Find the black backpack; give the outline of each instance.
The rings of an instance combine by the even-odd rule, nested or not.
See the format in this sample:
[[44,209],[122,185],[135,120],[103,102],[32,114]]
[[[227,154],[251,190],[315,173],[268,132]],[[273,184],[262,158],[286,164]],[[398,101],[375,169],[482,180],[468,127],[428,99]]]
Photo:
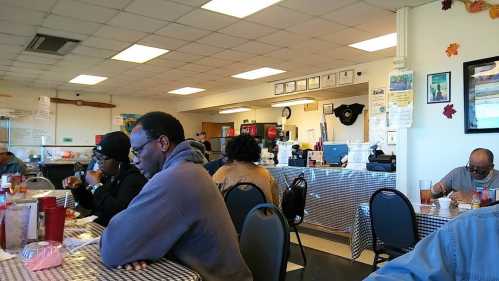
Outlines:
[[298,177],[293,180],[292,184],[287,187],[284,191],[282,198],[281,207],[283,213],[287,219],[290,225],[298,225],[303,221],[305,204],[307,191],[307,183],[305,177],[302,172]]

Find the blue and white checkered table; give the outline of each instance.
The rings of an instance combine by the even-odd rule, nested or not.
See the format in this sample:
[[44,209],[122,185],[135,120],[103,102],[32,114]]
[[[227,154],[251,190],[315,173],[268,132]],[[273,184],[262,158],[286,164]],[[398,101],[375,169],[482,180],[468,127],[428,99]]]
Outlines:
[[[446,210],[440,209],[430,205],[423,205],[412,203],[416,214],[416,221],[419,238],[421,239],[430,234],[443,225],[465,211],[464,209],[451,208]],[[367,249],[372,249],[372,238],[370,216],[368,203],[363,203],[358,206],[352,227],[351,239],[350,244],[353,260],[359,258],[362,252]]]
[[[139,271],[129,271],[122,269],[115,269],[107,268],[101,261],[99,249],[99,245],[95,244],[86,246],[72,254],[66,254],[62,265],[58,267],[50,269],[32,272],[26,269],[18,257],[0,263],[0,280],[26,280],[49,281],[70,280],[74,281],[101,280],[139,280],[190,281],[196,281],[201,280],[200,275],[189,269],[172,261],[163,258],[147,266],[147,268]],[[65,232],[65,237],[81,237],[82,235],[87,239],[93,237],[98,237],[102,232],[104,228],[96,223],[90,223],[82,227],[80,226],[72,228],[70,226]]]

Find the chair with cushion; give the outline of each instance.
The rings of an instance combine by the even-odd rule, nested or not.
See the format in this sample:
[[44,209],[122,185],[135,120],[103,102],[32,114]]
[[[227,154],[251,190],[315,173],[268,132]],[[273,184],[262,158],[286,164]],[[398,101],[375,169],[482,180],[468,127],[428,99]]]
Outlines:
[[301,253],[303,260],[303,266],[306,266],[307,261],[303,245],[302,244],[297,227],[297,225],[301,224],[304,218],[306,198],[308,186],[303,173],[293,180],[292,184],[285,189],[282,197],[281,208],[284,214],[287,219],[289,225],[294,231],[296,235],[300,248]]
[[[371,229],[373,240],[373,251],[375,254],[373,264],[373,272],[377,269],[378,263],[388,261],[393,259],[408,252],[419,240],[417,231],[416,216],[412,205],[407,197],[401,192],[394,189],[383,188],[378,190],[371,196],[369,204],[370,208]],[[387,257],[380,256],[385,254]]]
[[246,263],[253,274],[253,280],[264,281],[285,281],[287,263],[289,251],[289,229],[287,220],[276,206],[272,204],[267,203],[258,205],[249,212],[244,222],[240,239],[240,249]]
[[259,187],[252,183],[240,182],[233,186],[228,189],[224,196],[224,199],[228,210],[235,227],[238,234],[242,233],[241,232],[242,225],[246,216],[250,210],[257,205],[263,203],[267,203],[265,196],[263,192]]
[[55,187],[52,182],[48,179],[44,177],[38,176],[34,177],[31,177],[27,178],[25,182],[27,189],[38,190],[50,190],[55,189]]

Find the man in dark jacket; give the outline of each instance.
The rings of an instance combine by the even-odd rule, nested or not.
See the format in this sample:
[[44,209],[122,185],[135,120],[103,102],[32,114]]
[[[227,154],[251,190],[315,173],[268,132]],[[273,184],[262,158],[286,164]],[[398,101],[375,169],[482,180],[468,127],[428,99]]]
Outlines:
[[101,254],[104,264],[115,267],[145,260],[156,260],[166,255],[172,257],[200,274],[205,281],[252,281],[252,276],[240,253],[237,234],[221,195],[211,178],[202,165],[204,158],[200,151],[192,148],[189,142],[185,141],[183,128],[179,121],[172,116],[162,112],[151,112],[141,117],[131,135],[131,140],[137,167],[150,179],[141,192],[130,204],[128,208],[114,217],[102,234],[101,245]]
[[[141,190],[147,180],[135,166],[131,165],[128,155],[130,150],[130,141],[127,135],[119,131],[106,134],[100,144],[96,147],[95,156],[99,166],[100,171],[88,171],[85,179],[86,185],[77,177],[72,176],[65,179],[63,183],[63,187],[70,188],[76,201],[84,208],[91,210],[94,215],[98,216],[97,223],[106,226],[114,215],[127,208],[128,204]],[[103,176],[106,176],[107,180],[103,181]]]

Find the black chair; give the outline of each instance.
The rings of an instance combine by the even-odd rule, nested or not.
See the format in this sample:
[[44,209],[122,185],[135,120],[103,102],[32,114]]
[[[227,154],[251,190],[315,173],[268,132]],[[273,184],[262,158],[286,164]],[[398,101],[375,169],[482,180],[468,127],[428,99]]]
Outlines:
[[242,225],[246,216],[252,208],[253,209],[257,204],[267,203],[265,196],[263,192],[259,187],[252,183],[240,182],[233,186],[228,189],[224,196],[224,199],[228,210],[237,232],[239,234],[241,233]]
[[488,204],[487,207],[492,206],[499,204],[499,200],[497,201],[495,201]]
[[[373,251],[375,255],[373,263],[373,272],[377,269],[378,263],[388,261],[393,259],[408,252],[419,240],[417,231],[416,216],[412,205],[406,196],[401,192],[394,189],[383,188],[378,190],[371,196],[369,204],[370,206],[370,215],[373,246]],[[377,240],[381,241],[383,245],[378,245]],[[382,257],[381,254],[389,256],[387,257]]]
[[282,197],[281,208],[284,214],[287,219],[289,226],[292,227],[296,235],[300,248],[301,253],[303,260],[304,265],[306,267],[307,261],[303,245],[302,244],[297,227],[297,226],[303,222],[305,205],[308,186],[303,173],[296,178],[294,180],[291,185],[286,188],[284,192]]
[[286,219],[277,207],[272,204],[267,203],[265,204],[260,204],[253,208],[248,214],[244,222],[240,239],[240,249],[246,263],[253,274],[253,280],[264,281],[284,281],[286,273],[287,263],[289,252],[289,228]]

